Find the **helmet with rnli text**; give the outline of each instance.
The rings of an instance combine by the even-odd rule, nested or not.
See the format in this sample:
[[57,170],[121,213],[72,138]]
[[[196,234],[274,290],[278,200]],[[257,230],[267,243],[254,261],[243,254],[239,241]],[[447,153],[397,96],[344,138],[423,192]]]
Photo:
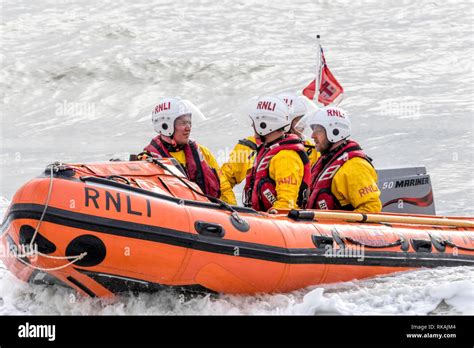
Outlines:
[[316,125],[322,126],[325,130],[329,142],[334,143],[348,138],[351,134],[351,123],[348,114],[341,108],[331,106],[327,106],[316,111],[311,112],[299,121],[298,126],[306,129],[312,131]]
[[276,96],[278,97],[284,101],[288,106],[290,110],[290,113],[289,118],[290,124],[292,123],[294,119],[304,116],[307,110],[305,103],[301,99],[306,97],[297,96],[297,95],[292,93],[288,93],[284,92],[286,93],[281,93]]
[[171,137],[174,133],[174,126],[175,120],[179,117],[184,115],[188,115],[192,116],[192,111],[184,101],[178,98],[161,98],[156,105],[152,113],[152,120],[154,128],[156,132]]
[[275,96],[264,96],[255,100],[249,113],[249,116],[253,123],[256,133],[262,136],[267,135],[275,131],[282,129],[286,132],[289,130],[290,124],[289,116],[290,114],[290,110],[286,103],[281,99]]
[[160,98],[152,112],[152,121],[155,131],[166,136],[172,137],[175,130],[175,122],[178,117],[188,115],[192,117],[192,123],[195,124],[206,121],[206,117],[202,113],[197,106],[188,100],[183,100],[177,97]]

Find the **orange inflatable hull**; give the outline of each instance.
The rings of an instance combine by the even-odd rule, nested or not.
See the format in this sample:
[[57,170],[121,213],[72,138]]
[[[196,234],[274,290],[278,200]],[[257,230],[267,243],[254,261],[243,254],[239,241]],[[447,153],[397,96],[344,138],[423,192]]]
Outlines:
[[[52,176],[50,172],[32,180],[19,189],[5,215],[1,230],[2,261],[12,273],[24,281],[64,285],[90,296],[107,296],[124,291],[152,291],[168,287],[200,291],[239,294],[272,293],[287,292],[313,285],[361,279],[424,267],[474,265],[474,241],[473,228],[379,223],[350,223],[337,219],[304,220],[287,214],[271,215],[236,206],[237,215],[193,192],[177,178],[161,167],[149,162],[109,162],[100,164],[57,166]],[[19,250],[32,243],[37,253],[19,256]],[[168,159],[161,162],[178,177],[185,178]],[[83,258],[70,262],[81,253]]]

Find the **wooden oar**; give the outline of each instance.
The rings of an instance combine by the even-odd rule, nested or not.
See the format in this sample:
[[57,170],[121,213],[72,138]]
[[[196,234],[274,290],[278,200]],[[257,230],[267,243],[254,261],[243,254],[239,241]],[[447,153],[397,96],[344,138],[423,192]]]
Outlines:
[[474,228],[474,221],[460,220],[445,218],[429,218],[421,217],[401,216],[368,214],[358,213],[330,212],[315,212],[315,218],[326,219],[339,219],[354,222],[374,222],[378,223],[382,222],[391,223],[417,224],[441,226],[450,226],[461,227]]
[[391,223],[414,224],[423,225],[474,228],[474,221],[441,217],[434,218],[428,217],[401,216],[381,214],[369,214],[353,212],[316,211],[294,211],[290,212],[305,220],[311,220],[311,215],[316,219],[327,219],[342,220],[350,222],[358,222]]

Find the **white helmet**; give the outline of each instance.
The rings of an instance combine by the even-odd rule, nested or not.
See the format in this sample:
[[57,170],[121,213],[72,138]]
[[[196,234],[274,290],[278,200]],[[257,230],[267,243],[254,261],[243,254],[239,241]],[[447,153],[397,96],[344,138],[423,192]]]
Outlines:
[[155,131],[166,136],[172,137],[174,133],[174,124],[176,119],[181,116],[188,115],[199,121],[205,120],[206,119],[195,105],[187,100],[182,100],[177,97],[173,98],[161,98],[156,105],[152,113],[152,121]]
[[286,93],[281,93],[276,96],[278,97],[284,101],[288,106],[290,110],[289,120],[291,124],[295,118],[299,117],[304,116],[307,110],[306,106],[302,98],[307,98],[305,97],[299,97],[295,94],[291,93],[288,93],[284,92]]
[[277,130],[282,129],[286,132],[289,130],[290,124],[289,118],[290,110],[286,103],[280,98],[273,96],[265,96],[259,98],[254,102],[249,114],[250,119],[252,120],[257,134],[264,136]]
[[298,122],[297,126],[305,129],[305,132],[314,130],[314,126],[319,125],[324,128],[329,142],[334,143],[349,137],[351,133],[351,125],[348,114],[341,108],[330,106],[328,106],[316,111],[311,112]]

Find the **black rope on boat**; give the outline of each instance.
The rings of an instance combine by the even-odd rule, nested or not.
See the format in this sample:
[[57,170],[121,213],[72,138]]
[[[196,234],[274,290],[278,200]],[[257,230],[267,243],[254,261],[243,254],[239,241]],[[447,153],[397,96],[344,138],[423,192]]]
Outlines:
[[[177,175],[165,165],[158,160],[160,159],[151,158],[150,161],[156,164],[161,168],[165,170],[182,183],[193,192],[208,199],[212,202],[217,204],[221,207],[231,212],[231,216],[237,223],[241,225],[248,226],[248,224],[238,213],[231,205],[218,198],[211,196],[199,191],[194,188],[187,182]],[[248,230],[247,228],[244,229]]]

